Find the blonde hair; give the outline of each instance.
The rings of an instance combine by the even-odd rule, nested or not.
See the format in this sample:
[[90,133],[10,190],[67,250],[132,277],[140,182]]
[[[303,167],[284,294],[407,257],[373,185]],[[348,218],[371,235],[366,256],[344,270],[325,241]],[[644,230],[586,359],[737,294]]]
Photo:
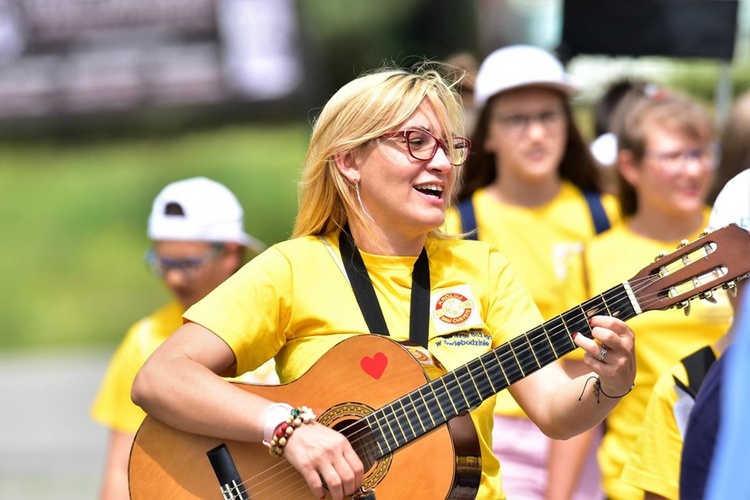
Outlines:
[[[354,188],[338,170],[335,161],[336,155],[354,151],[371,141],[396,128],[410,117],[425,100],[433,105],[440,125],[447,134],[463,134],[464,117],[460,99],[451,82],[426,63],[413,71],[385,67],[360,77],[346,84],[333,95],[315,121],[299,187],[299,209],[292,237],[327,234],[341,227],[352,217],[365,224],[364,214],[359,210]],[[459,172],[454,168],[452,172],[459,179]]]

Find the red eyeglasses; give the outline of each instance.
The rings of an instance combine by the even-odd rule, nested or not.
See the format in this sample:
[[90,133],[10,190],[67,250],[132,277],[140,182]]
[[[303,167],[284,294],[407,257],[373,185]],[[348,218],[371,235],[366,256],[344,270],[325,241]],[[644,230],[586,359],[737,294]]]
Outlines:
[[457,135],[452,137],[450,145],[445,141],[435,136],[426,130],[414,129],[410,129],[383,134],[380,138],[387,139],[395,137],[403,137],[406,144],[408,153],[414,158],[421,161],[430,161],[435,155],[439,147],[442,148],[447,158],[453,166],[459,166],[465,163],[468,157],[471,143],[469,139]]

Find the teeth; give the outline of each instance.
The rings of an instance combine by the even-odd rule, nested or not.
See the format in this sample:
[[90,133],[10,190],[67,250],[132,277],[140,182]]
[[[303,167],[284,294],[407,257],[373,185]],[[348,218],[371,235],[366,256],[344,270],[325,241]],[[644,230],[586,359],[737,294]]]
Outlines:
[[443,191],[443,187],[439,185],[433,184],[427,184],[425,185],[415,186],[419,189],[431,190],[434,191],[441,192]]

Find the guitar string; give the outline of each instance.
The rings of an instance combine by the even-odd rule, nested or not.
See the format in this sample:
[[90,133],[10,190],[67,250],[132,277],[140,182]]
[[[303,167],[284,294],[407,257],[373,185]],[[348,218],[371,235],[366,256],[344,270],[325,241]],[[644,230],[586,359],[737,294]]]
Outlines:
[[[519,357],[528,356],[528,352],[534,352],[534,344],[539,344],[540,338],[544,341],[548,340],[551,336],[559,335],[566,330],[564,324],[556,330],[551,330],[548,332],[543,328],[538,327],[524,335],[523,333],[500,346],[493,351],[509,345],[513,342],[525,336],[528,340],[519,348],[514,348],[506,355],[496,356],[500,363],[506,362]],[[628,282],[631,286],[632,290],[636,294],[656,282],[664,278],[658,275],[651,275],[639,279],[635,279]],[[460,395],[455,393],[455,388],[459,388],[472,378],[470,372],[464,381],[457,377],[447,377],[447,383],[443,383],[443,390],[448,396],[452,403],[451,393],[458,397]],[[272,471],[282,465],[287,465],[281,470],[275,472],[271,478],[264,479],[261,483],[269,480],[279,474],[284,473],[293,468],[288,462],[281,462],[245,480],[241,483],[245,485],[261,476]],[[647,308],[659,302],[658,298],[661,292],[654,292],[654,293],[643,295],[638,302],[643,307]],[[432,391],[426,395],[420,394],[418,400],[421,400],[425,407],[428,407],[430,402],[436,403],[440,408],[440,404],[436,394]],[[389,426],[388,420],[385,416],[381,419],[380,415],[382,409],[393,405],[395,401],[377,410],[371,415],[375,414],[375,423],[380,426]],[[610,297],[610,302],[616,302],[628,297],[627,291],[615,293],[611,299]],[[397,399],[402,400],[405,396],[409,396],[420,391],[425,386],[423,386]],[[356,421],[348,426],[340,430],[340,432],[345,432],[360,421]],[[555,358],[548,362],[541,363],[533,370],[535,371],[558,358]],[[599,295],[578,306],[580,307],[589,302],[598,300],[601,296]],[[351,441],[353,446],[358,444],[363,438],[358,438]],[[306,488],[306,483],[302,476],[298,476],[302,481],[302,486]],[[396,416],[397,412],[406,415],[407,411],[399,412],[395,409],[392,413]],[[499,392],[508,387],[508,384],[495,392]],[[288,477],[286,474],[283,481],[288,482]],[[569,333],[568,337],[572,344],[572,338]],[[549,342],[541,342],[549,347]],[[494,390],[494,385],[490,379],[490,383]],[[716,287],[722,286],[722,283],[718,283]],[[396,435],[392,429],[390,434]],[[542,330],[537,333],[533,330]],[[373,464],[377,460],[373,458]],[[256,495],[259,490],[255,489]],[[675,266],[681,268],[686,266]],[[521,372],[523,375],[523,370],[521,367]],[[438,387],[438,392],[442,392]],[[574,345],[573,349],[578,347]],[[402,436],[405,433],[401,432]]]

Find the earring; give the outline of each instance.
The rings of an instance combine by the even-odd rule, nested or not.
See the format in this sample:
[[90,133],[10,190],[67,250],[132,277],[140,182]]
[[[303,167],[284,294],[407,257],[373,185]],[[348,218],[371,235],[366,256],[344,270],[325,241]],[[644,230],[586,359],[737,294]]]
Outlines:
[[374,220],[369,214],[364,207],[361,197],[359,186],[359,180],[356,180],[354,184],[355,189],[358,201],[361,209],[365,216],[373,222],[375,222]]

